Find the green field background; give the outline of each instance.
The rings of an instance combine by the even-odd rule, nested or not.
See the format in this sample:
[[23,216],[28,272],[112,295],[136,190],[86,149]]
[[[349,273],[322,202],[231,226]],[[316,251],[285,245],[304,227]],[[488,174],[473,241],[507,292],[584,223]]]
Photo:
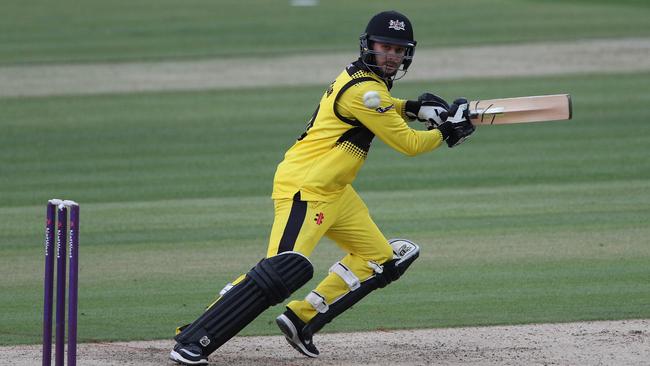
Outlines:
[[[193,320],[226,283],[251,268],[264,254],[273,214],[270,194],[275,166],[302,130],[325,85],[285,88],[0,99],[0,344],[40,343],[42,314],[43,237],[45,202],[53,196],[81,201],[79,335],[81,342],[115,340],[171,338],[176,326]],[[412,98],[424,90],[434,90],[449,99],[459,95],[482,98],[567,92],[574,96],[574,120],[567,122],[481,127],[466,145],[413,158],[403,157],[376,140],[355,186],[368,205],[374,218],[388,237],[407,237],[421,244],[422,255],[400,281],[373,294],[325,328],[325,332],[612,319],[650,318],[650,127],[646,118],[650,97],[650,73],[547,76],[543,77],[461,80],[430,83],[399,81],[393,95]],[[248,18],[235,2],[219,2],[236,17],[215,10],[217,2],[165,2],[153,12],[153,2],[64,2],[60,8],[43,10],[43,2],[5,2],[16,16],[1,13],[0,31],[0,64],[92,61],[276,54],[294,52],[355,51],[359,28],[373,11],[396,6],[388,2],[352,2],[341,15],[342,1],[323,1],[319,8],[272,7],[259,1]],[[647,2],[627,1],[611,5],[603,1],[485,1],[429,2],[404,1],[403,10],[412,13],[423,47],[611,37],[647,37],[650,31]],[[302,297],[343,253],[325,239],[314,252],[315,279],[293,296]],[[242,332],[246,335],[279,334],[272,320],[282,310],[281,305],[264,313]],[[494,12],[460,26],[461,13],[450,11],[449,17],[435,17],[436,11],[462,6]],[[520,15],[537,11],[540,16],[526,20]],[[129,13],[119,13],[114,6],[129,6]],[[49,24],[65,16],[75,21]],[[251,46],[263,34],[263,47]],[[100,31],[115,28],[113,35]]]
[[577,39],[650,36],[650,2],[643,0],[447,0],[425,1],[420,0],[380,1],[321,0],[318,7],[290,7],[290,0],[137,0],[86,0],[82,1],[64,0],[53,3],[46,0],[3,0],[0,15],[0,64],[145,60],[177,58],[252,56],[261,57],[291,53],[319,53],[335,51],[358,51],[357,39],[371,15],[382,10],[397,9],[408,15],[415,25],[415,36],[420,47],[478,45],[489,43],[511,43],[536,41],[564,41]]

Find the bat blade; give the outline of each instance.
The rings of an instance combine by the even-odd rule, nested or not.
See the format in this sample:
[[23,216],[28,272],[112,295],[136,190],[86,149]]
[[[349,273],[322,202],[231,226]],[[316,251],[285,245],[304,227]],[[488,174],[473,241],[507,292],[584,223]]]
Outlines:
[[473,101],[469,102],[469,113],[472,123],[476,125],[507,124],[535,122],[559,120],[568,120],[572,118],[572,106],[570,94],[557,94],[555,95],[532,96]]

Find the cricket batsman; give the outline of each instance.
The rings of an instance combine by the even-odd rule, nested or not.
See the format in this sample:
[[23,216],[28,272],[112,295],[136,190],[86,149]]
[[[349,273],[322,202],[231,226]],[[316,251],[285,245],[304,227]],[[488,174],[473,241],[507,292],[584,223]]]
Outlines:
[[[305,130],[286,153],[275,174],[272,197],[274,201],[275,213],[266,256],[249,271],[225,286],[214,303],[194,322],[178,329],[175,339],[177,343],[169,355],[172,360],[185,365],[203,365],[208,363],[208,356],[231,338],[269,307],[283,302],[312,278],[313,270],[309,257],[322,237],[327,236],[345,252],[345,256],[330,267],[329,273],[305,298],[291,301],[286,305],[286,311],[277,317],[276,322],[289,344],[307,357],[317,357],[319,353],[312,336],[336,317],[375,290],[386,286],[399,279],[419,255],[419,246],[406,239],[386,239],[372,219],[366,206],[352,185],[366,158],[375,137],[404,155],[413,156],[433,150],[445,143],[449,147],[457,146],[475,131],[468,117],[468,105],[466,99],[458,99],[450,105],[441,98],[430,93],[424,93],[416,100],[396,99],[389,93],[394,81],[403,77],[413,60],[416,44],[411,23],[405,15],[395,11],[386,11],[373,16],[360,38],[360,57],[346,67],[326,89]],[[427,124],[427,130],[414,130],[406,124],[416,119]]]

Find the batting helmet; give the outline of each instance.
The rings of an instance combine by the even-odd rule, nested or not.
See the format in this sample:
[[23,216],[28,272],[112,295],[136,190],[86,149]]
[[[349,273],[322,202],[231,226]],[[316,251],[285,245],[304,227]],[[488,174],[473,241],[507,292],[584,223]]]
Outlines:
[[395,75],[384,75],[382,70],[377,66],[375,56],[377,52],[373,51],[373,42],[378,42],[402,46],[406,48],[406,52],[400,69],[403,73],[400,77],[406,72],[412,61],[417,43],[414,39],[412,26],[410,20],[404,15],[396,11],[385,11],[375,15],[369,22],[364,33],[360,37],[360,56],[362,61],[365,64],[381,77],[386,77],[395,79]]

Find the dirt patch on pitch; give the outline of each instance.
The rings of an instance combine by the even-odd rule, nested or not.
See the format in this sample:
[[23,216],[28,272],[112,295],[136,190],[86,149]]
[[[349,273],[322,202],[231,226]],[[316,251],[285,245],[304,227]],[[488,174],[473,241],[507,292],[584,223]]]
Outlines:
[[[48,65],[0,66],[0,97],[15,97],[168,91],[215,90],[281,86],[326,85],[342,70],[345,65],[358,56],[353,52],[340,54],[305,54],[282,57],[190,60],[180,61]],[[650,71],[650,38],[626,38],[547,43],[520,44],[430,49],[418,49],[415,61],[404,81],[428,81],[452,79],[495,77],[557,75],[566,74]]]
[[[319,359],[309,359],[298,354],[279,336],[251,337],[235,337],[210,357],[210,365],[244,366],[253,365],[306,365],[313,366],[338,365],[561,365],[647,365],[650,359],[650,320],[627,320],[574,323],[460,328],[421,330],[325,334],[317,335],[314,340],[321,352]],[[165,365],[174,365],[167,357],[174,342],[170,341],[153,341],[80,344],[78,351],[78,364],[87,366],[136,365],[142,366]],[[0,365],[28,366],[39,364],[41,355],[40,346],[15,346],[0,348]]]

